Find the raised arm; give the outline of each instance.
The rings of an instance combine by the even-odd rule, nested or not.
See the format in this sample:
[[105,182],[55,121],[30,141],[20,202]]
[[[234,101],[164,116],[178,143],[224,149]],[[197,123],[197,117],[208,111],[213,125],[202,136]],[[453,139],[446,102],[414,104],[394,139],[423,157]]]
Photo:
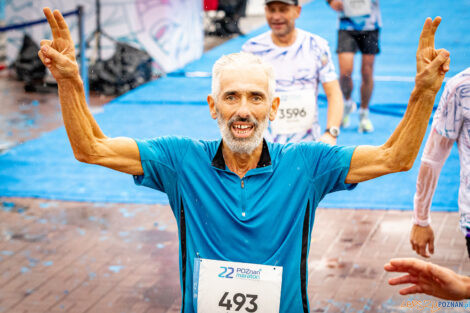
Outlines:
[[82,162],[101,165],[116,170],[135,175],[143,174],[138,147],[134,140],[122,137],[114,138],[109,138],[104,135],[88,108],[85,97],[83,83],[79,75],[78,65],[76,61],[74,45],[67,24],[58,9],[53,12],[48,8],[44,8],[44,13],[49,23],[52,33],[53,40],[42,40],[40,50],[38,54],[43,63],[51,72],[58,84],[59,97],[61,105],[63,119],[75,158]]
[[411,94],[405,115],[387,142],[381,146],[358,146],[353,155],[349,172],[346,179],[346,183],[357,183],[378,177],[390,173],[409,170],[412,166],[420,148],[431,115],[435,97],[441,86],[445,75],[449,68],[449,52],[443,49],[436,50],[434,44],[434,35],[442,18],[438,17],[433,21],[428,17],[425,22],[420,38],[416,56],[417,62],[417,72],[415,80],[415,86]]

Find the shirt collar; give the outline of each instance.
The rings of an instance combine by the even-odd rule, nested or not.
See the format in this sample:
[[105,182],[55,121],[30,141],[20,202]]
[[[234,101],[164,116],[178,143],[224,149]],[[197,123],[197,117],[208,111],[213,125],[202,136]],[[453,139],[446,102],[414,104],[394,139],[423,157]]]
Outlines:
[[[257,168],[261,168],[266,167],[271,165],[271,159],[267,143],[265,139],[263,139],[263,143],[262,152],[259,160],[257,166]],[[212,161],[212,166],[213,166],[219,169],[224,170],[226,169],[226,164],[223,155],[222,149],[223,145],[223,141],[221,140],[216,154],[215,155]]]

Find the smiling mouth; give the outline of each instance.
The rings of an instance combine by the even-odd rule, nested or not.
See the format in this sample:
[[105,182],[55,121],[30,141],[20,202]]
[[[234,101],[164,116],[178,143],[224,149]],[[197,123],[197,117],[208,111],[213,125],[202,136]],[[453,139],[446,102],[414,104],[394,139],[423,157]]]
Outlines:
[[271,23],[272,27],[279,28],[283,26],[284,26],[285,23],[272,23],[272,25]]
[[231,127],[232,132],[236,138],[245,138],[250,137],[254,129],[254,125],[250,124],[243,124],[233,123]]

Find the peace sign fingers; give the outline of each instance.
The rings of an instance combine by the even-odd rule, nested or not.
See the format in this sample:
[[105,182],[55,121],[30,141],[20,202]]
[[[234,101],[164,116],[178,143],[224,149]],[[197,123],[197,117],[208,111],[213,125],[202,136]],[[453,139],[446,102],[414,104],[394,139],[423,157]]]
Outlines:
[[53,13],[53,17],[54,16],[60,31],[60,36],[65,39],[70,40],[71,40],[71,37],[69,29],[67,24],[64,18],[61,13],[57,10],[56,9]]
[[50,8],[47,7],[43,9],[44,15],[46,16],[46,20],[47,19],[52,32],[53,39],[58,39],[60,36],[60,32],[59,27],[55,18]]
[[75,53],[74,44],[68,27],[61,13],[57,9],[53,12],[47,7],[43,9],[43,11],[46,17],[52,32],[52,40],[41,40],[41,49],[38,53],[45,66],[49,69],[57,81],[65,78],[72,78],[76,76],[78,72],[78,66],[75,59]]
[[418,52],[428,49],[434,50],[435,48],[435,34],[438,27],[441,21],[441,17],[436,17],[433,21],[431,18],[427,18],[423,26],[423,28],[420,36],[418,48]]
[[64,18],[61,13],[57,10],[56,9],[53,13],[50,8],[46,7],[43,11],[47,19],[51,29],[52,33],[53,39],[57,39],[61,38],[67,40],[71,40],[71,37],[69,29],[67,23],[66,23]]

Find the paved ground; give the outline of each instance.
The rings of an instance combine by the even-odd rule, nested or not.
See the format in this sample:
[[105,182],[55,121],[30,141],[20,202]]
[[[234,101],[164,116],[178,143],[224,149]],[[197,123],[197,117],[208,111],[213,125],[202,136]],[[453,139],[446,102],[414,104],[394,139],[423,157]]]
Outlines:
[[[178,312],[180,305],[177,226],[168,206],[95,203],[77,203],[34,199],[0,198],[0,312],[16,313],[95,312],[99,313]],[[316,216],[309,261],[309,296],[312,312],[412,312],[416,310],[399,308],[407,298],[397,295],[397,289],[387,285],[386,281],[390,276],[383,271],[383,265],[389,258],[413,255],[408,242],[410,212],[360,210],[318,209]],[[437,237],[436,253],[431,260],[460,272],[470,273],[470,267],[465,251],[464,241],[456,228],[457,214],[437,213],[433,215]],[[416,300],[431,299],[423,296],[415,296]]]
[[[169,207],[157,205],[136,205],[112,203],[86,203],[17,198],[5,198],[0,196],[0,313],[86,312],[101,313],[150,313],[179,312],[181,299],[179,285],[177,228]],[[391,257],[413,256],[408,240],[411,212],[361,210],[317,209],[309,261],[309,296],[312,312],[437,312],[429,308],[405,307],[406,300],[437,300],[426,296],[400,297],[396,289],[385,284],[390,276],[383,271],[383,264]],[[6,71],[0,71],[0,93],[3,97],[0,109],[0,142],[3,148],[36,138],[42,133],[58,127],[62,124],[56,94],[24,93],[22,83],[11,79]],[[470,274],[464,239],[457,229],[458,217],[456,213],[433,213],[433,224],[436,235],[436,253],[431,260],[461,273]],[[89,99],[93,110],[99,110],[102,104],[110,99],[94,95]],[[224,40],[208,38],[205,47],[218,44]],[[438,312],[461,312],[456,309],[442,309]]]

